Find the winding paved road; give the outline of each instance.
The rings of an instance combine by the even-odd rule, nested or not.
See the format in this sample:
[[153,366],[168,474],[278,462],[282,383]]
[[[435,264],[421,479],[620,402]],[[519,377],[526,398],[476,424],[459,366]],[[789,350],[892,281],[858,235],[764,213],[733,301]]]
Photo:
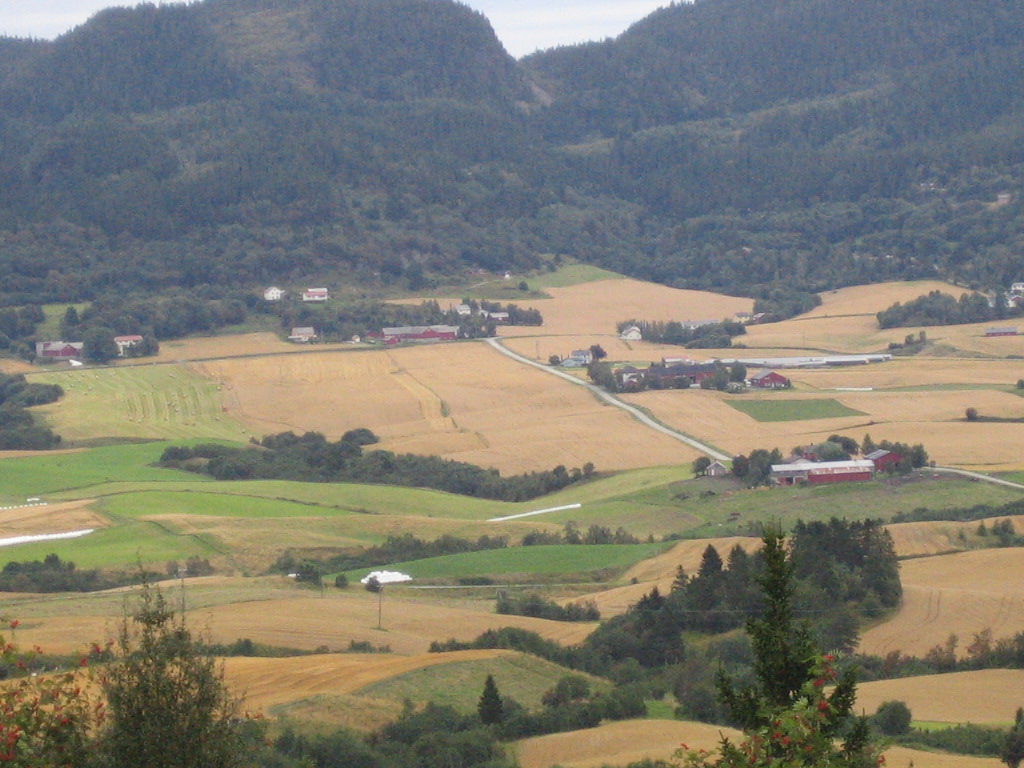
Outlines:
[[[537,362],[510,350],[504,346],[498,337],[487,338],[488,343],[499,352],[523,364],[529,365],[561,378],[578,386],[582,386],[607,403],[624,410],[645,425],[694,448],[720,461],[731,461],[731,457],[683,433],[666,426],[653,419],[639,409],[620,400],[612,394],[597,386],[552,366]],[[931,471],[957,475],[1017,489],[1024,490],[1024,484],[998,478],[972,471],[948,467],[932,467]]]
[[620,400],[612,394],[597,386],[552,366],[535,361],[512,351],[505,347],[497,337],[491,337],[486,340],[497,351],[521,363],[535,367],[551,375],[557,376],[575,385],[584,387],[605,402],[623,410],[645,425],[659,432],[688,445],[715,459],[722,461],[731,461],[731,457],[681,432],[661,424],[637,408]]

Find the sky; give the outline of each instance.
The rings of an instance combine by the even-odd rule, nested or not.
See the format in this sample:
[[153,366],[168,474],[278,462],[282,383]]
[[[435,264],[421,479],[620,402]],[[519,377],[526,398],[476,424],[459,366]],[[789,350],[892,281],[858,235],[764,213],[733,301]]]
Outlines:
[[[656,9],[667,4],[668,0],[461,0],[467,5],[485,14],[508,53],[518,58],[540,49],[614,37]],[[0,0],[0,35],[52,39],[84,22],[99,10],[116,5],[135,5],[134,0],[122,2],[115,0]]]

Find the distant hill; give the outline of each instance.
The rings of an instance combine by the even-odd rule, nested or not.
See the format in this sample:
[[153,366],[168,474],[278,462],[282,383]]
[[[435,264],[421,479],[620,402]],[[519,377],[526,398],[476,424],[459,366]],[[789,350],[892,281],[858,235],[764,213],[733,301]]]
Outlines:
[[191,4],[108,9],[52,43],[0,38],[0,265],[11,278],[0,289],[2,303],[84,300],[113,291],[162,291],[171,287],[247,290],[267,282],[339,283],[385,288],[458,281],[471,269],[530,271],[566,256],[663,283],[755,296],[778,307],[805,307],[805,292],[884,279],[936,277],[990,289],[1024,278],[1024,93],[1024,6],[1004,0],[910,0],[895,5],[877,0],[713,0],[671,5],[638,22],[616,40],[551,50],[516,61],[506,54],[484,16],[452,0],[208,0]]

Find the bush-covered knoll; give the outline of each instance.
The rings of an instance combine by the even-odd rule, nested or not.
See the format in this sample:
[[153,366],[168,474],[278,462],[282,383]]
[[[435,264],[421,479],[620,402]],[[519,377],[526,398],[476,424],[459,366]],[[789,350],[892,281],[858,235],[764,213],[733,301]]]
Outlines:
[[[373,698],[408,699],[415,701],[429,700],[449,705],[464,713],[475,712],[487,674],[493,674],[501,695],[512,698],[529,709],[540,708],[542,695],[551,688],[554,680],[571,672],[565,668],[528,654],[506,654],[490,660],[459,662],[433,666],[407,673],[361,689],[357,695]],[[610,687],[606,680],[587,676],[594,691],[605,691]]]

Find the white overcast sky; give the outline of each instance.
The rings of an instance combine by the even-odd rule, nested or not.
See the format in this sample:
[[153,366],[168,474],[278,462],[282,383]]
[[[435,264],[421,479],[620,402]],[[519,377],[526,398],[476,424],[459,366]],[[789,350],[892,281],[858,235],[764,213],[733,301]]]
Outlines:
[[[483,13],[490,21],[497,35],[509,53],[518,58],[536,50],[617,36],[633,23],[666,4],[669,0],[462,0],[465,4]],[[116,5],[136,5],[132,0],[0,0],[0,35],[51,39],[82,23],[99,10]]]

